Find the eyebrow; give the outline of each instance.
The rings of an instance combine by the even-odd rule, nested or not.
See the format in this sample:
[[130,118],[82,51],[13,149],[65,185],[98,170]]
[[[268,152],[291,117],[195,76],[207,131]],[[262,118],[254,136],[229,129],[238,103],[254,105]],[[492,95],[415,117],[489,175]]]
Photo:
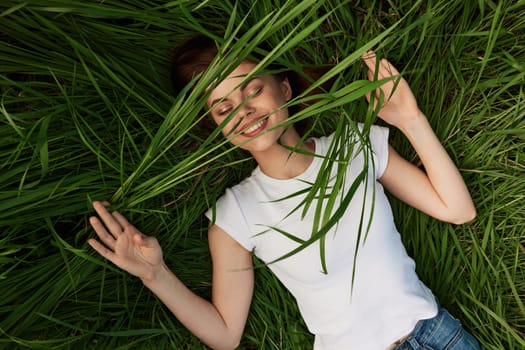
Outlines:
[[[247,85],[255,79],[259,78],[259,76],[254,76],[239,87],[239,89],[242,93],[247,87]],[[214,99],[210,105],[210,108],[214,106],[216,103],[221,101],[225,99],[225,97],[221,97],[221,98]],[[240,76],[236,76],[233,78],[248,76],[246,75],[238,75]]]

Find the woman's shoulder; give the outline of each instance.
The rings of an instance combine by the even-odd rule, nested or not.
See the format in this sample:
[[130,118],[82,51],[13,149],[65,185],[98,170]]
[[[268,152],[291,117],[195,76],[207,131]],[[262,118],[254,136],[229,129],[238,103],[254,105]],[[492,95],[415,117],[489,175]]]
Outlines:
[[228,203],[234,202],[243,201],[247,198],[250,198],[249,194],[256,190],[259,186],[258,182],[258,175],[257,177],[258,170],[254,169],[250,175],[246,177],[236,184],[233,185],[226,188],[221,196],[219,197],[218,202]]

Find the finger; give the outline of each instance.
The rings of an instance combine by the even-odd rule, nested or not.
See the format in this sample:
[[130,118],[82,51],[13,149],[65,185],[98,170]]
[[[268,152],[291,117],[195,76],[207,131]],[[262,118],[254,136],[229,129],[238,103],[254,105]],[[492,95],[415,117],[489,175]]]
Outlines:
[[375,61],[376,59],[376,55],[374,51],[373,50],[369,50],[365,52],[364,52],[362,56],[362,58],[365,62],[372,61],[372,60]]
[[387,60],[386,59],[382,59],[380,63],[380,66],[381,70],[380,70],[385,77],[391,77],[397,75],[399,75],[399,73],[395,67]]
[[125,217],[117,211],[116,211],[112,213],[113,217],[116,219],[119,224],[124,230],[129,226],[131,226],[131,225]]
[[140,233],[136,233],[133,237],[134,242],[139,246],[147,248],[151,248],[155,246],[156,239],[153,237],[146,236]]
[[102,256],[107,259],[111,261],[113,261],[115,254],[113,251],[107,248],[95,239],[89,239],[88,242],[89,245]]
[[372,93],[369,93],[371,92],[365,94],[366,100],[367,98],[368,103],[372,103],[373,109],[374,109],[377,107],[379,98],[380,98],[380,94],[376,90],[374,93],[373,97],[373,101],[371,101],[372,97]]
[[[374,108],[377,102],[377,98],[380,98],[381,88],[379,88],[373,91],[373,92],[375,99],[374,104]],[[369,70],[367,73],[367,78],[368,76],[369,81],[374,81],[374,73]],[[368,101],[370,101],[371,93],[368,93],[367,96],[366,95]]]
[[375,72],[376,60],[376,56],[374,52],[372,51],[368,51],[364,53],[362,57],[369,70],[370,71]]
[[134,235],[134,239],[137,244],[144,247],[151,248],[155,247],[157,245],[157,241],[155,237],[147,236],[144,235],[140,233],[138,233]]
[[96,201],[92,203],[95,210],[102,220],[108,229],[111,234],[116,238],[123,232],[123,228],[113,215],[107,210],[103,203]]
[[369,81],[374,81],[374,75],[373,71],[369,70],[367,72],[367,77]]
[[137,233],[133,235],[133,239],[136,245],[141,246],[147,246],[147,242],[145,240],[143,235],[139,233]]
[[100,239],[110,248],[113,249],[115,248],[115,237],[109,233],[108,232],[105,227],[102,223],[98,218],[93,216],[89,218],[89,221],[91,225]]

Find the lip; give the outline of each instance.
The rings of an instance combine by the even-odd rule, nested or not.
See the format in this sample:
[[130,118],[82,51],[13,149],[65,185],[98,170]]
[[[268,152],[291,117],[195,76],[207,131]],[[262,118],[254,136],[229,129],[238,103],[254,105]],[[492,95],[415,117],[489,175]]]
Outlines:
[[261,117],[257,118],[244,125],[240,128],[240,130],[244,130],[249,128],[255,124],[259,123],[262,119],[262,124],[256,129],[248,133],[241,132],[243,133],[240,134],[246,137],[252,137],[256,135],[265,129],[268,123],[268,119],[265,115]]

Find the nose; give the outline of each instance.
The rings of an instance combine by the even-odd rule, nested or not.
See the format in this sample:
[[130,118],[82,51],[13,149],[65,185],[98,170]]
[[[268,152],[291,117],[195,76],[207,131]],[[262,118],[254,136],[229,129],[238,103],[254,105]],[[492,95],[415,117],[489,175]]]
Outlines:
[[241,107],[241,117],[246,118],[252,117],[255,113],[255,108],[248,102]]

